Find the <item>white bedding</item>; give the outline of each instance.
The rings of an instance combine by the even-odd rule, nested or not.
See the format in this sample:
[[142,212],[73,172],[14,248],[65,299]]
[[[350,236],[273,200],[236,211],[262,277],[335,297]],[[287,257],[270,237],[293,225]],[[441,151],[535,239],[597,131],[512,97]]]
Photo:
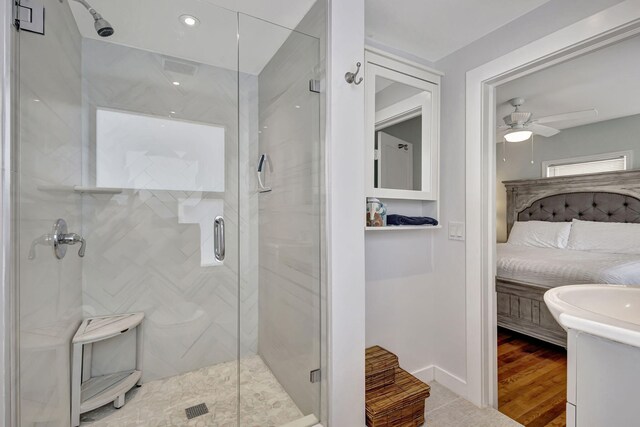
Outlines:
[[601,253],[563,249],[547,248],[513,245],[507,243],[497,245],[497,277],[537,284],[551,288],[559,285],[596,283],[629,284],[640,285],[640,255]]

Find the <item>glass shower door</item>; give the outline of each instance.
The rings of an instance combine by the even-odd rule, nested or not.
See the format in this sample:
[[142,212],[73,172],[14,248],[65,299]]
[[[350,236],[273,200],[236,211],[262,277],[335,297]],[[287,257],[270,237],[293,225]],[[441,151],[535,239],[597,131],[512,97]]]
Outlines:
[[[71,405],[71,341],[83,318],[143,312],[142,387],[127,394],[127,403],[116,412],[110,404],[81,415],[83,425],[186,425],[190,407],[205,404],[207,413],[199,419],[213,425],[236,425],[238,420],[238,330],[241,227],[250,220],[238,207],[249,196],[242,193],[238,128],[237,14],[200,0],[108,1],[90,1],[115,30],[108,38],[97,34],[92,16],[78,1],[45,2],[45,34],[23,31],[19,33],[19,94],[20,136],[16,144],[18,265],[19,275],[19,407],[22,426],[70,426]],[[89,381],[132,369],[135,365],[136,333],[124,330],[120,335],[93,344],[90,358],[85,358],[85,402],[97,396]],[[53,224],[60,218],[65,219],[69,230],[87,241],[84,258],[78,254],[79,245],[69,246],[63,259],[56,258],[52,245]],[[214,243],[214,220],[224,218],[225,254]]]
[[[296,420],[298,426],[313,426],[320,420],[321,282],[321,156],[320,133],[320,44],[318,38],[255,18],[239,14],[239,70],[241,169],[245,164],[250,173],[241,176],[241,183],[251,196],[247,201],[241,200],[241,211],[250,213],[251,222],[245,225],[250,240],[241,253],[240,346],[240,426],[281,426]],[[320,22],[322,15],[315,7],[303,21],[304,29]]]
[[70,341],[82,317],[82,263],[77,254],[77,247],[71,248],[64,262],[56,258],[50,243],[53,225],[58,218],[65,218],[71,232],[82,233],[82,196],[77,192],[45,191],[46,185],[51,189],[81,183],[81,130],[80,37],[65,27],[73,22],[68,5],[56,4],[47,9],[47,31],[45,36],[23,30],[19,34],[19,67],[17,101],[19,112],[19,140],[14,142],[17,179],[15,193],[17,247],[15,253],[19,294],[19,388],[20,426],[47,425],[69,425],[70,409]]
[[[75,426],[70,412],[74,402],[81,404],[81,425],[185,425],[189,423],[221,426],[314,425],[320,418],[321,374],[321,232],[320,45],[318,38],[305,34],[308,28],[322,28],[322,11],[313,7],[296,31],[212,5],[208,0],[89,0],[103,18],[89,13],[82,0],[44,1],[45,31],[19,30],[19,81],[19,138],[15,141],[17,262],[19,301],[19,400],[20,426]],[[116,335],[84,347],[82,360],[71,358],[72,339],[84,319],[144,312],[143,334],[125,328]],[[127,392],[125,405],[116,411],[113,404],[97,405],[141,360],[141,387]],[[72,397],[72,365],[83,363],[83,391],[78,402]],[[54,252],[56,238],[65,255]],[[53,227],[65,219],[68,230]],[[87,243],[84,253],[79,252],[81,239]]]

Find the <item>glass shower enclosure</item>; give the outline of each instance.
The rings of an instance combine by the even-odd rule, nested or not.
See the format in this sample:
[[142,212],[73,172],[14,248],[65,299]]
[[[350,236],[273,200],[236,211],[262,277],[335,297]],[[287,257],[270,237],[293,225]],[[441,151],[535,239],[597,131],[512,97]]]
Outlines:
[[[299,427],[320,422],[321,402],[322,214],[322,153],[319,81],[323,74],[318,34],[308,35],[324,17],[319,4],[313,5],[296,29],[289,29],[200,0],[74,1],[22,1],[45,9],[43,31],[24,25],[18,32],[15,108],[19,133],[12,146],[17,174],[14,205],[18,306],[18,409],[20,426],[141,425],[281,426],[295,421]],[[72,341],[83,319],[96,328],[128,313],[142,313],[141,333],[128,329],[84,347],[80,360],[72,359]],[[140,385],[127,392],[124,406],[116,410],[113,403],[95,406],[135,369],[141,371]],[[72,370],[79,362],[82,368],[80,402],[74,402]],[[81,405],[79,422],[70,414],[73,403]]]

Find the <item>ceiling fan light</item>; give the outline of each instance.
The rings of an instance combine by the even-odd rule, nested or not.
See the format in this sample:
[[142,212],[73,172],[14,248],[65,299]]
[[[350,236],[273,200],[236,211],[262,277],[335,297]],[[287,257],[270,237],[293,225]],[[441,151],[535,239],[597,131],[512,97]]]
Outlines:
[[521,142],[527,140],[532,136],[533,132],[529,130],[516,130],[508,133],[504,135],[505,140],[508,142]]

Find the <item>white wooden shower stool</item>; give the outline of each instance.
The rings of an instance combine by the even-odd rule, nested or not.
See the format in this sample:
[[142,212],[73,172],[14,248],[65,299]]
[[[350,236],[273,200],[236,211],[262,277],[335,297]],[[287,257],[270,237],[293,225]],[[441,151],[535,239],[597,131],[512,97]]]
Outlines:
[[[142,324],[144,313],[132,313],[86,318],[81,324],[73,338],[71,401],[71,427],[78,427],[80,423],[80,414],[93,410],[113,401],[115,408],[121,408],[125,402],[125,393],[136,385],[141,385],[142,367],[142,347],[143,343]],[[91,370],[92,348],[93,343],[118,336],[136,327],[136,369],[122,372],[94,377],[91,377]]]

